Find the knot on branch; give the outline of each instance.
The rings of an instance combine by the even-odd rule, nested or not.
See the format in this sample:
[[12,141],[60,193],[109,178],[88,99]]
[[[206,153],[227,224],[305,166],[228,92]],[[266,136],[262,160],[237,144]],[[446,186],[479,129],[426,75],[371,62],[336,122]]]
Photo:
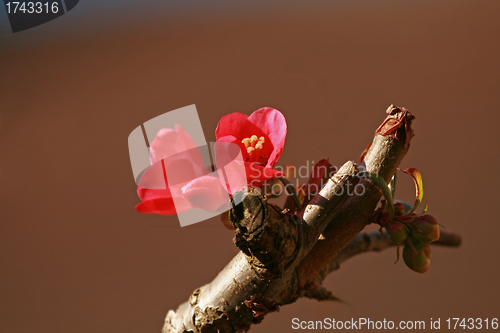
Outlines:
[[301,245],[301,237],[300,226],[293,215],[282,212],[277,206],[267,203],[267,199],[256,189],[251,188],[238,192],[234,196],[234,201],[241,203],[231,209],[231,219],[235,228],[235,233],[234,242],[246,255],[250,257],[252,264],[267,269],[271,274],[279,276],[285,271],[289,264],[293,262]]

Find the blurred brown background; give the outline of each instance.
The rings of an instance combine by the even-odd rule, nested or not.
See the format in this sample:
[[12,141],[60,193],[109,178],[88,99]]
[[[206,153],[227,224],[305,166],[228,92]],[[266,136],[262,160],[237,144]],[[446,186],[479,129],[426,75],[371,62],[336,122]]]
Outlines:
[[[53,22],[16,34],[4,29],[0,36],[0,331],[10,333],[37,332],[65,333],[70,332],[160,332],[166,312],[184,302],[194,289],[210,281],[237,252],[230,233],[215,219],[181,229],[176,218],[138,214],[133,207],[139,202],[129,161],[127,136],[136,126],[160,114],[195,103],[208,141],[214,140],[216,123],[225,114],[236,111],[249,114],[261,106],[272,106],[285,113],[289,135],[279,164],[301,164],[329,157],[334,166],[356,160],[385,116],[384,111],[391,103],[408,108],[416,117],[414,124],[416,135],[401,167],[417,167],[422,173],[429,210],[447,230],[460,233],[464,239],[461,249],[434,248],[431,270],[423,275],[412,272],[401,262],[395,265],[395,249],[354,258],[324,282],[345,304],[302,300],[267,317],[263,323],[252,328],[251,332],[292,332],[292,318],[307,320],[366,318],[374,320],[425,320],[454,317],[492,318],[500,316],[498,252],[499,149],[500,29],[500,1],[392,1],[245,2],[240,5],[189,5],[169,11],[167,7],[154,7],[154,1],[124,8],[110,7],[99,15],[88,10],[96,1],[81,2],[74,10]],[[411,201],[414,190],[410,178],[399,177],[398,197]],[[206,260],[196,260],[201,250]]]

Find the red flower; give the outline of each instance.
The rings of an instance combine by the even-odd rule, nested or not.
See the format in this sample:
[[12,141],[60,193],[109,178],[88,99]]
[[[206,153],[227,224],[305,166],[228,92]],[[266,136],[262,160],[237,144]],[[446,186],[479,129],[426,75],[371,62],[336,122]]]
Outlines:
[[[140,180],[137,191],[142,202],[135,206],[136,210],[142,213],[154,213],[162,215],[172,215],[186,211],[193,208],[200,208],[210,211],[215,211],[227,202],[228,196],[217,177],[209,175],[211,171],[205,165],[199,150],[187,132],[180,126],[176,124],[175,129],[163,129],[158,132],[150,147],[150,161],[152,165],[144,173]],[[170,181],[170,186],[167,180],[167,174]]]
[[283,173],[274,169],[273,168],[283,151],[287,129],[286,121],[282,113],[275,109],[269,107],[265,107],[253,112],[250,116],[240,113],[232,113],[223,117],[219,122],[216,131],[216,138],[217,142],[231,142],[239,145],[241,149],[242,155],[244,161],[248,184],[253,187],[261,187],[263,182],[270,179],[283,176]]

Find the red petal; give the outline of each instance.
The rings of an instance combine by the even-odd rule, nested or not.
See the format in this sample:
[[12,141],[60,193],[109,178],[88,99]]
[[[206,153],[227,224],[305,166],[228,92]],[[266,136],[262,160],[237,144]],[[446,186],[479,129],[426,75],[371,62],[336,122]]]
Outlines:
[[[238,144],[242,152],[242,156],[244,160],[247,160],[249,156],[247,152],[247,149],[242,142],[242,139],[249,138],[253,135],[259,137],[264,136],[268,143],[264,145],[261,153],[269,157],[272,153],[274,148],[270,138],[269,138],[267,134],[250,121],[248,116],[240,113],[232,113],[225,116],[219,121],[216,131],[216,138],[217,142],[230,142]],[[266,158],[261,161],[265,164],[268,164],[268,159]]]
[[281,172],[272,168],[264,167],[256,163],[245,162],[245,167],[249,186],[256,188],[260,188],[263,182],[271,179],[280,177],[284,177],[284,174]]
[[177,214],[172,198],[159,198],[142,202],[135,206],[136,210],[141,213],[153,213],[161,215],[173,215]]
[[221,137],[229,136],[233,136],[241,141],[243,139],[246,137],[244,133],[248,117],[247,115],[240,113],[231,113],[221,118],[216,129],[216,140],[219,141]]
[[328,180],[330,175],[334,170],[332,165],[330,164],[328,159],[322,159],[314,165],[313,169],[305,189],[308,195],[314,194],[318,193],[321,189],[323,185],[325,185]]
[[140,187],[139,188],[138,186],[137,191],[139,198],[143,201],[155,199],[160,198],[170,198],[172,197],[171,193],[169,189],[148,189]]
[[[222,136],[224,137],[217,138],[217,142],[225,142],[236,143],[237,145],[238,141],[237,138],[235,136],[231,135],[226,135],[228,136]],[[238,140],[240,141],[239,143],[241,144],[241,140]]]
[[[285,118],[281,112],[275,109],[268,107],[264,107],[252,113],[247,119],[263,132],[264,132],[271,142],[273,147],[273,151],[268,158],[267,166],[270,167],[274,166],[281,155],[283,151],[287,131],[287,127]],[[265,147],[268,142],[263,145]]]
[[181,196],[177,196],[175,200],[175,204],[169,189],[147,189],[139,187],[138,186],[137,191],[140,198],[143,202],[136,206],[136,210],[142,213],[155,213],[163,215],[171,215],[182,212],[192,208],[192,205],[186,199]]

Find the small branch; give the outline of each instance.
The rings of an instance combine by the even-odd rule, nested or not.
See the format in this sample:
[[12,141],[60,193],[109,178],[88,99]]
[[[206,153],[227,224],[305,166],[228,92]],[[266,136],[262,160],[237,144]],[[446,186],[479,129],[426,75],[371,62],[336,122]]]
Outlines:
[[341,300],[335,296],[328,290],[322,286],[320,286],[315,289],[306,291],[302,296],[303,297],[316,300],[319,301],[336,301],[341,302]]
[[[380,232],[375,232],[373,233],[361,233],[330,262],[318,276],[315,282],[322,282],[327,275],[340,268],[340,265],[347,260],[362,253],[373,252],[379,252],[391,247],[399,245],[395,243],[388,236],[384,237]],[[439,240],[436,241],[430,244],[448,247],[459,247],[461,243],[461,237],[457,234],[441,230]]]
[[460,235],[454,233],[448,232],[442,229],[440,231],[440,239],[430,244],[433,245],[437,245],[451,247],[459,247],[461,244],[462,240],[460,236]]
[[[352,196],[334,217],[323,233],[324,241],[318,242],[303,260],[298,269],[299,285],[303,287],[313,282],[316,277],[370,222],[370,218],[374,211],[382,195],[379,189],[367,179],[361,179],[358,185],[365,190],[363,194]],[[405,108],[397,108],[391,105],[386,111],[389,115],[376,132],[372,145],[366,154],[362,165],[360,169],[377,174],[389,183],[396,171],[401,161],[406,154],[413,134],[411,123],[414,118]]]

